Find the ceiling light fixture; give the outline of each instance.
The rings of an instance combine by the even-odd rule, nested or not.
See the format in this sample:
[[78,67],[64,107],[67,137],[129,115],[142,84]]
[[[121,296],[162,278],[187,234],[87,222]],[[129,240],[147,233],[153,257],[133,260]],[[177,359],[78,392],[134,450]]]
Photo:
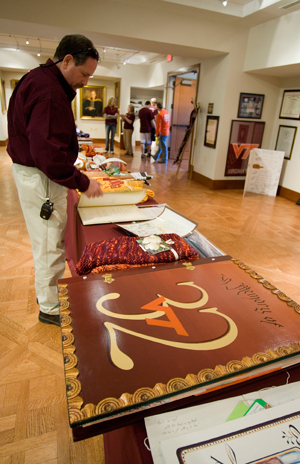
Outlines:
[[106,51],[105,47],[103,50],[104,54]]
[[223,6],[226,6],[228,2],[226,1],[228,0],[223,0],[222,2]]
[[26,45],[29,45],[29,41],[27,37],[25,44],[26,42]]

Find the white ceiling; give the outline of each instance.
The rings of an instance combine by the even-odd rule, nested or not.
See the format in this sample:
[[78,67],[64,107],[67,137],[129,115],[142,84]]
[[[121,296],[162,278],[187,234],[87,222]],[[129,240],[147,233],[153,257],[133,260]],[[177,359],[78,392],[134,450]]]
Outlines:
[[[300,9],[300,0],[228,0],[227,6],[223,6],[222,0],[155,0],[156,5],[165,5],[170,4],[170,8],[188,10],[204,19],[216,21],[234,25],[238,22],[248,28],[296,11]],[[170,52],[163,43],[158,50],[151,50],[151,43],[139,41],[132,41],[128,38],[127,43],[117,43],[113,38],[100,41],[100,33],[96,40],[91,37],[100,55],[101,61],[109,61],[122,64],[127,63],[139,65],[143,65],[165,60],[167,52],[179,56],[192,57],[195,52],[199,58],[199,50],[191,47],[172,46]],[[40,52],[42,57],[52,57],[59,41],[48,39],[57,35],[52,31],[56,28],[34,25],[33,29],[29,23],[18,22],[0,18],[0,49],[8,49],[12,51],[25,51],[35,55]],[[118,0],[119,3],[128,2],[132,5],[142,4],[142,0]],[[203,59],[214,55],[215,51],[201,50]],[[284,71],[279,70],[278,75],[285,72],[289,73],[293,70],[288,68]],[[127,45],[127,48],[119,48],[119,46]],[[25,44],[28,38],[30,44]],[[112,4],[117,0],[110,0]]]

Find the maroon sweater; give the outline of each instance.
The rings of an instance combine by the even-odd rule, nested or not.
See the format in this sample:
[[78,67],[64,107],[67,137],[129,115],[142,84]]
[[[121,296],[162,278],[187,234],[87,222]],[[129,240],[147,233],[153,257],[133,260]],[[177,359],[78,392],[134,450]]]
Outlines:
[[[51,180],[70,189],[78,189],[85,192],[89,185],[89,178],[74,167],[78,154],[78,143],[74,118],[71,107],[71,103],[76,93],[67,82],[56,65],[49,67],[39,67],[29,72],[17,86],[11,97],[8,112],[8,133],[9,137],[7,150],[13,162],[21,165],[38,168]],[[53,62],[49,59],[46,64],[48,65]]]

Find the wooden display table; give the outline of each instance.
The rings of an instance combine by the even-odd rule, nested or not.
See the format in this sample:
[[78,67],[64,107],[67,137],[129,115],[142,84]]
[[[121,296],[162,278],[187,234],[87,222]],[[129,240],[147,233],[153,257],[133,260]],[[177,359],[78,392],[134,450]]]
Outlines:
[[[300,380],[300,313],[300,306],[242,263],[227,256],[211,257],[189,262],[177,262],[114,272],[109,275],[88,275],[59,281],[61,305],[61,321],[70,424],[75,441],[104,433],[106,464],[113,463],[147,464],[152,462],[151,456],[143,444],[145,433],[143,418],[158,413],[237,395],[273,385],[280,385],[286,382],[288,372],[292,381]],[[66,242],[67,260],[75,277],[75,266],[86,244],[122,235],[123,231],[113,225],[83,226],[79,223],[74,198],[69,192],[69,215]]]

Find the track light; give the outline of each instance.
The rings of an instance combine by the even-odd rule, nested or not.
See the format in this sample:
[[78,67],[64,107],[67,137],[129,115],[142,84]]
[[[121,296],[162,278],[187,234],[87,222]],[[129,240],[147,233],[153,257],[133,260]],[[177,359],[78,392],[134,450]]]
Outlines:
[[40,55],[41,57],[41,50],[42,52],[41,46],[41,42],[39,38],[38,39],[40,46],[40,48],[38,52],[37,53],[38,58]]

